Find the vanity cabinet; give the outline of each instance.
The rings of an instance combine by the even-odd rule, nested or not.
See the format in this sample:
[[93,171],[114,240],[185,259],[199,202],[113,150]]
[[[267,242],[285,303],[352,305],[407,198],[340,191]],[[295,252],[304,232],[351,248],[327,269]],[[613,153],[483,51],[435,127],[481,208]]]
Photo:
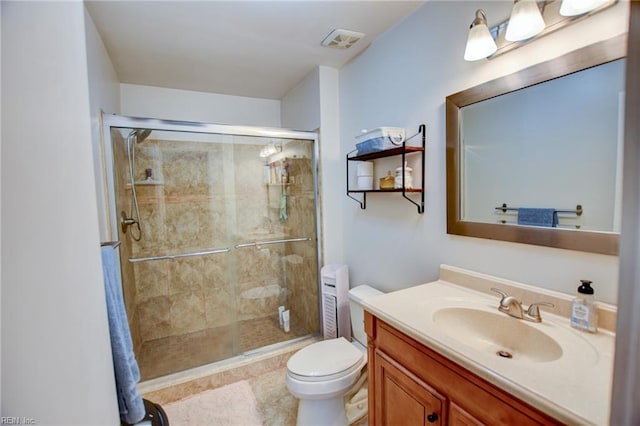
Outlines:
[[374,424],[389,425],[395,424],[402,425],[428,425],[441,425],[446,424],[443,414],[443,409],[446,405],[446,398],[439,393],[402,366],[382,353],[376,353],[374,362],[375,368],[375,397],[376,417],[378,421]]
[[[418,133],[406,139],[399,147],[386,150],[354,155],[358,150],[354,150],[346,155],[347,185],[347,196],[360,204],[361,209],[366,209],[366,199],[367,193],[401,193],[404,198],[416,206],[419,214],[424,214],[424,189],[425,157],[426,135],[426,126],[422,123],[419,127]],[[377,159],[399,156],[401,160],[402,174],[405,175],[406,159],[408,154],[419,154],[421,165],[421,175],[419,180],[413,182],[419,182],[419,187],[408,188],[404,186],[400,188],[386,189],[355,189],[351,188],[349,183],[350,177],[350,163],[357,161],[374,161]],[[412,146],[407,144],[411,139],[419,136],[421,139],[421,146]],[[420,199],[416,202],[407,194],[414,194],[419,195]],[[362,199],[356,198],[351,194],[362,194]]]
[[369,424],[373,426],[404,425],[557,425],[558,421],[474,374],[365,311],[365,324],[368,340],[369,372]]

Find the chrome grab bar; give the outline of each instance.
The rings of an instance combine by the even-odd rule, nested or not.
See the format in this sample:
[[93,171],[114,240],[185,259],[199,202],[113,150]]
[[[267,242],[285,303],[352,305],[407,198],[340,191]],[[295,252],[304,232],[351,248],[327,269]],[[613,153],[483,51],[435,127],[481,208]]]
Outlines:
[[100,243],[101,247],[109,246],[113,248],[114,250],[118,248],[120,246],[121,242],[122,241],[109,241],[107,242],[102,242]]
[[133,263],[138,262],[149,261],[173,259],[198,256],[225,253],[230,252],[230,248],[223,248],[221,249],[212,249],[203,251],[186,253],[181,254],[169,255],[156,256],[136,258],[129,258],[128,260]]
[[309,237],[302,237],[300,238],[296,238],[276,240],[262,241],[247,243],[238,244],[234,246],[237,250],[239,248],[252,247],[258,247],[266,245],[285,243],[293,242],[308,241],[313,240]]
[[[229,248],[213,249],[202,251],[171,255],[153,256],[149,257],[131,258],[127,259],[132,263],[139,262],[161,260],[174,259],[223,253],[227,253],[231,251],[230,247]],[[293,242],[308,241],[313,240],[309,237],[303,237],[297,238],[263,241],[260,241],[248,243],[238,244],[234,246],[237,249],[247,247],[260,247],[264,245],[276,244]]]

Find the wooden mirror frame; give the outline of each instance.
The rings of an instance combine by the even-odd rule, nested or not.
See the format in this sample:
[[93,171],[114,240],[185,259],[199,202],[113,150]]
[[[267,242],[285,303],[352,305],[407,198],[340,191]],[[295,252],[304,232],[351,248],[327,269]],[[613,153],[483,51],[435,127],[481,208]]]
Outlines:
[[488,99],[625,57],[627,46],[627,35],[624,34],[568,53],[557,58],[547,61],[451,95],[446,98],[446,138],[447,196],[447,233],[457,235],[536,245],[611,255],[618,255],[619,233],[605,232],[498,224],[465,221],[461,220],[460,143],[460,108]]

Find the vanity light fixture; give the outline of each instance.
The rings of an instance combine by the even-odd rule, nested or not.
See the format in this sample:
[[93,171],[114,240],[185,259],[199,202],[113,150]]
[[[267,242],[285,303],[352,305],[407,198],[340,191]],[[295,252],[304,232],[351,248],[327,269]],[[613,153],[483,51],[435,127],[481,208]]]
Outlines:
[[595,9],[608,3],[608,0],[562,0],[562,2],[559,13],[563,16],[575,16],[583,14],[591,11]]
[[497,49],[496,44],[489,30],[485,12],[481,9],[477,9],[475,18],[470,26],[464,56],[465,61],[474,61],[486,58],[494,53]]
[[505,39],[509,41],[519,41],[528,39],[538,34],[544,30],[545,24],[542,15],[538,6],[536,0],[515,0],[505,35]]
[[483,9],[476,10],[476,17],[472,23],[469,32],[464,57],[468,61],[473,61],[484,58],[491,59],[524,45],[538,38],[590,17],[616,4],[622,0],[515,0],[513,3],[510,18],[488,28],[488,35],[485,29],[487,25],[486,15]]

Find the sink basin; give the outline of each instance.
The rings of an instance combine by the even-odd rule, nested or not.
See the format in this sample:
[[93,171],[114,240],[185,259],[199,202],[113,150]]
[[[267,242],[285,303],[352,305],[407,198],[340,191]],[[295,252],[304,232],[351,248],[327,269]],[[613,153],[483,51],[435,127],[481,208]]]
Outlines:
[[473,308],[459,307],[449,307],[440,309],[433,313],[432,320],[439,329],[451,337],[472,348],[484,352],[493,353],[502,358],[534,362],[549,362],[559,359],[563,353],[562,348],[553,338],[524,321],[511,317],[499,312],[495,313]]

